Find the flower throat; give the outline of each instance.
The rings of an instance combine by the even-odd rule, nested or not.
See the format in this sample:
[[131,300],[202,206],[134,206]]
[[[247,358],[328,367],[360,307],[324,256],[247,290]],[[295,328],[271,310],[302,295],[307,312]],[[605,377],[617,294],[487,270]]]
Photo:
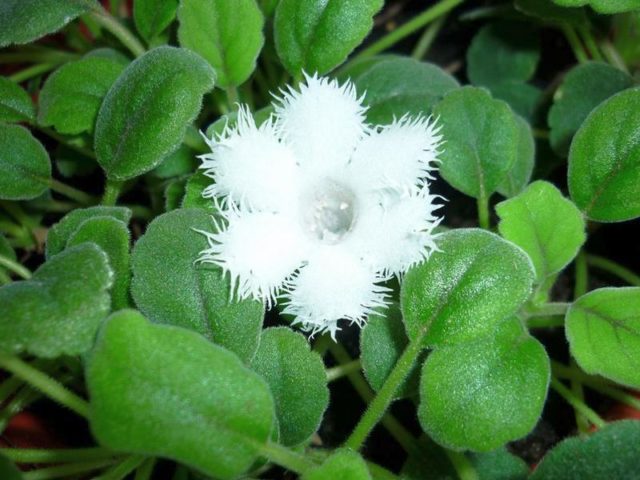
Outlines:
[[325,179],[319,183],[301,200],[303,219],[305,230],[311,237],[325,244],[335,244],[339,242],[351,231],[356,219],[356,198],[352,190],[343,184],[330,179]]

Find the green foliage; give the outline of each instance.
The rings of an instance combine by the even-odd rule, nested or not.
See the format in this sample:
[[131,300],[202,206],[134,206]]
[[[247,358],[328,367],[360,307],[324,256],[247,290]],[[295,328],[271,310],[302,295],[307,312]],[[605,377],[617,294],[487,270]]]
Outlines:
[[189,174],[195,171],[197,167],[197,160],[192,150],[182,144],[177,150],[170,155],[166,157],[162,163],[152,171],[153,175],[163,179],[171,178]]
[[2,455],[0,455],[0,477],[4,480],[23,480],[23,476],[21,472],[12,462]]
[[251,364],[251,368],[264,378],[269,386],[275,402],[276,416],[279,429],[279,442],[284,445],[297,445],[307,440],[318,428],[324,412],[328,405],[329,395],[326,376],[322,359],[317,353],[310,351],[306,338],[286,327],[264,329],[261,336],[259,348]]
[[570,7],[576,7],[585,5],[589,5],[597,12],[605,14],[611,14],[633,10],[637,10],[640,9],[640,0],[552,0],[558,5]]
[[218,85],[222,87],[237,86],[245,82],[256,67],[256,60],[264,44],[263,28],[264,18],[255,0],[236,0],[232,2],[224,0],[181,0],[178,15],[180,25],[178,35],[181,46],[194,51],[206,59],[216,72]]
[[159,35],[172,23],[175,18],[178,5],[178,0],[135,0],[133,3],[133,16],[137,31],[149,43]]
[[516,195],[522,191],[530,181],[535,162],[536,147],[531,127],[527,121],[520,116],[516,116],[519,131],[518,148],[517,158],[509,170],[501,183],[497,188],[497,192],[506,197],[511,197]]
[[617,94],[596,108],[587,118],[576,134],[570,150],[568,180],[571,198],[589,219],[602,222],[612,222],[628,220],[640,216],[640,195],[638,195],[638,186],[640,182],[640,137],[637,130],[640,123],[640,88],[633,88]]
[[115,450],[167,457],[189,465],[206,474],[222,479],[235,478],[249,468],[258,456],[260,446],[266,442],[273,427],[273,401],[265,382],[256,374],[247,369],[234,354],[207,341],[196,333],[176,327],[153,325],[136,311],[126,310],[112,315],[104,325],[87,365],[87,380],[90,398],[90,421],[92,431],[100,443]]
[[516,9],[524,13],[540,20],[544,23],[549,23],[559,25],[570,25],[580,27],[587,25],[588,23],[586,14],[583,8],[564,8],[554,4],[552,0],[515,0],[515,4]]
[[338,480],[371,480],[371,476],[365,462],[359,454],[350,450],[344,449],[337,451],[328,458],[319,466],[304,474],[300,480],[323,480],[327,479]]
[[582,369],[591,374],[598,374],[629,386],[640,388],[640,372],[637,367],[640,359],[640,288],[636,287],[626,288],[602,288],[588,293],[572,304],[566,315],[566,332],[572,354]]
[[108,291],[112,284],[113,276],[106,254],[95,244],[85,244],[70,248],[50,259],[35,272],[31,280],[13,283],[0,288],[0,302],[3,306],[3,314],[0,318],[0,352],[13,354],[24,353],[45,358],[54,358],[63,355],[77,355],[87,352],[93,344],[95,335],[102,321],[109,314],[110,298]]
[[51,175],[51,166],[48,153],[39,141],[24,127],[16,125],[6,125],[0,123],[0,169],[2,173],[0,177],[0,199],[20,200],[36,198],[47,190]]
[[185,188],[185,195],[182,202],[182,208],[199,208],[214,213],[215,209],[213,201],[209,198],[204,198],[202,195],[204,188],[211,184],[212,180],[204,174],[202,170],[197,170],[187,181]]
[[215,73],[201,57],[187,50],[169,47],[158,47],[133,62],[122,74],[108,92],[98,114],[95,135],[95,146],[98,161],[110,179],[122,181],[142,174],[154,168],[178,148],[184,136],[186,128],[199,112],[203,94],[213,88]]
[[35,109],[32,101],[27,92],[22,89],[19,85],[4,77],[0,77],[0,122],[5,122],[9,123],[18,122],[33,122],[35,119]]
[[300,75],[301,71],[324,74],[330,71],[343,62],[355,47],[359,45],[372,28],[373,24],[372,17],[383,5],[382,0],[350,0],[340,1],[310,0],[302,2],[295,0],[280,0],[276,9],[274,23],[275,46],[285,68],[293,75]]
[[212,231],[214,225],[206,211],[199,209],[178,209],[160,216],[150,223],[145,234],[135,243],[132,256],[132,267],[133,275],[131,293],[138,308],[153,322],[175,325],[196,331],[214,342],[231,350],[246,362],[251,361],[258,347],[264,308],[260,303],[252,300],[231,301],[229,280],[216,265],[196,262],[200,252],[208,246],[205,236],[194,230]]

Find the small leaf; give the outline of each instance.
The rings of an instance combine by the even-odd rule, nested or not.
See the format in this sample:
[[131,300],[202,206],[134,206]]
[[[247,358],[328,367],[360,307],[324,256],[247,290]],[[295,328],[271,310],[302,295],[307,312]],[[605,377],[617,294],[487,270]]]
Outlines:
[[506,197],[511,197],[516,195],[522,191],[529,182],[532,174],[535,162],[535,142],[531,127],[525,119],[517,115],[516,117],[519,128],[518,154],[516,160],[507,173],[501,184],[497,188],[497,192]]
[[28,130],[21,126],[0,124],[0,172],[0,199],[15,200],[33,199],[47,191],[51,175],[51,165],[48,153],[42,145]]
[[76,209],[71,211],[49,229],[47,236],[46,247],[46,257],[49,258],[64,250],[69,239],[84,221],[94,217],[112,217],[127,224],[131,217],[131,212],[128,208],[120,207],[114,207],[96,206],[83,209]]
[[563,8],[553,3],[552,0],[515,0],[515,5],[516,9],[527,15],[532,16],[547,23],[561,26],[567,24],[576,27],[580,27],[588,25],[588,21],[587,16],[583,8]]
[[99,111],[95,131],[95,148],[98,161],[110,179],[121,181],[138,176],[154,168],[178,148],[183,139],[187,127],[200,111],[202,96],[213,88],[215,73],[201,57],[187,50],[164,46],[149,51],[129,65],[108,92]]
[[93,0],[1,0],[0,5],[0,47],[12,44],[22,44],[29,43],[45,35],[55,32],[80,15],[99,5]]
[[640,287],[630,287],[628,288],[604,288],[592,291],[581,297],[571,305],[566,315],[566,332],[572,354],[582,369],[591,374],[598,374],[623,384],[640,388]]
[[592,110],[605,100],[620,91],[633,86],[633,80],[629,75],[612,66],[603,63],[589,62],[575,67],[568,73],[554,95],[554,102],[548,114],[548,122],[550,129],[550,142],[555,152],[563,156],[567,156],[572,138]]
[[345,449],[341,449],[334,453],[324,461],[321,465],[302,475],[301,480],[324,480],[328,479],[335,480],[371,480],[372,478],[365,462],[359,454],[353,451]]
[[179,23],[178,36],[181,46],[194,51],[206,59],[215,70],[218,76],[217,80],[220,87],[238,86],[247,80],[256,67],[256,61],[264,43],[263,27],[264,18],[255,0],[236,0],[232,2],[225,0],[181,0],[178,12]]
[[483,341],[435,349],[428,357],[423,368],[420,387],[421,396],[418,415],[422,427],[436,442],[449,448],[489,451],[527,434],[536,424],[541,414],[546,398],[550,375],[549,359],[542,345],[525,331],[518,318],[512,317],[503,323],[494,336]]
[[516,312],[530,294],[534,276],[533,265],[525,253],[513,244],[496,235],[480,229],[455,229],[444,233],[438,237],[437,244],[441,251],[434,253],[429,260],[409,270],[404,279],[400,294],[403,317],[408,337],[414,339],[426,333],[424,340],[425,346],[435,346],[452,345],[472,341],[494,332],[501,321]]
[[189,148],[183,145],[181,145],[177,150],[167,157],[166,157],[162,163],[151,172],[155,176],[159,178],[166,179],[189,174],[195,171],[197,166],[197,159],[193,151]]
[[596,12],[604,14],[611,14],[635,10],[640,10],[640,0],[552,0],[558,5],[570,7],[574,7],[586,5],[590,5]]
[[537,112],[543,93],[541,89],[530,84],[516,81],[505,81],[507,82],[498,83],[491,86],[490,90],[494,98],[505,101],[511,107],[514,112],[530,122],[536,121]]
[[169,211],[174,210],[180,208],[183,199],[185,195],[186,179],[173,179],[167,183],[164,190],[165,206],[165,211]]
[[580,209],[592,220],[603,222],[625,221],[640,216],[640,136],[638,132],[640,128],[640,87],[620,92],[596,108],[587,118],[574,137],[569,156],[568,184],[571,197]]
[[61,133],[68,134],[76,134],[93,130],[96,118],[103,99],[109,89],[124,69],[124,65],[116,61],[102,57],[95,56],[68,63],[61,67],[48,77],[39,95],[38,123],[43,126],[52,126]]
[[274,34],[277,53],[286,69],[293,75],[298,75],[302,70],[311,73],[325,74],[344,62],[347,57],[365,38],[373,26],[373,15],[383,7],[383,0],[307,0],[303,2],[296,0],[280,0],[275,12],[274,25]]
[[35,109],[31,98],[27,92],[14,82],[5,77],[0,76],[0,122],[5,122],[9,123],[18,122],[33,122],[35,119]]
[[4,480],[23,480],[23,476],[21,471],[16,467],[16,465],[4,456],[0,454],[0,477]]
[[560,443],[546,454],[530,477],[531,480],[575,480],[628,479],[637,478],[637,467],[640,456],[640,421],[625,420],[611,423],[589,436],[568,438]]
[[448,93],[441,102],[436,105],[434,112],[442,126],[442,134],[447,143],[440,157],[442,162],[440,172],[443,178],[456,189],[475,198],[488,197],[498,188],[516,161],[518,155],[520,139],[520,129],[517,118],[505,102],[493,99],[484,89],[472,87],[464,87]]
[[496,210],[500,218],[499,231],[502,236],[522,248],[530,256],[536,271],[537,282],[542,283],[546,277],[562,270],[576,255],[586,239],[585,222],[580,212],[572,202],[564,197],[555,186],[545,181],[536,181],[518,196],[497,205]]
[[272,430],[274,413],[273,401],[263,380],[244,366],[234,354],[207,341],[196,333],[176,327],[153,325],[136,311],[124,310],[113,315],[106,321],[87,365],[87,382],[90,399],[90,420],[92,432],[101,444],[118,451],[165,457],[184,463],[206,474],[222,479],[236,478],[251,466],[258,456],[260,445],[266,442]]
[[199,208],[207,211],[211,213],[215,213],[215,207],[213,201],[209,198],[204,198],[202,195],[204,189],[211,184],[211,179],[204,174],[202,170],[198,170],[188,180],[185,187],[185,195],[182,202],[182,208]]
[[329,401],[329,392],[327,386],[327,379],[322,359],[317,353],[310,351],[309,344],[304,336],[285,327],[265,329],[262,333],[259,347],[250,367],[264,378],[269,386],[275,402],[276,416],[279,427],[279,442],[288,446],[301,444],[317,431]]
[[368,120],[375,124],[387,124],[392,122],[394,118],[400,118],[407,113],[416,116],[420,114],[427,116],[431,114],[434,105],[448,92],[459,87],[457,80],[436,65],[402,57],[387,56],[379,58],[353,79],[358,91],[365,93],[365,103],[368,107],[367,114]]
[[262,303],[253,300],[229,301],[230,287],[228,278],[223,275],[221,269],[211,264],[197,263],[198,256],[207,246],[206,237],[194,229],[211,231],[214,227],[209,214],[202,209],[178,209],[160,216],[150,223],[145,234],[135,244],[132,257],[133,276],[131,289],[133,298],[139,309],[154,322],[175,325],[193,330],[220,345],[231,350],[246,362],[253,358],[258,346],[264,312]]
[[178,0],[134,0],[133,5],[133,16],[137,31],[148,43],[160,34],[172,23],[175,18],[178,5]]
[[95,244],[83,244],[66,250],[47,261],[34,273],[31,280],[16,282],[0,288],[0,303],[3,307],[3,314],[0,318],[0,351],[12,354],[26,353],[45,358],[53,358],[63,355],[76,355],[84,353],[90,349],[101,322],[109,314],[110,300],[108,290],[112,284],[113,276],[106,254]]

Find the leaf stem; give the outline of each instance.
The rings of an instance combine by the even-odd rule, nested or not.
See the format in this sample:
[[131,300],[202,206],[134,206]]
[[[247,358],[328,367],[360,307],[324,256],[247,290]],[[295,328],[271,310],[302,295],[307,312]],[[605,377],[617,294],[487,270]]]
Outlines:
[[577,396],[554,376],[552,376],[550,386],[572,406],[576,412],[578,412],[583,415],[594,425],[599,428],[605,427],[606,423],[596,412],[586,405],[586,403]]
[[489,199],[482,190],[477,202],[478,218],[480,228],[486,229],[490,229]]
[[615,275],[629,284],[635,286],[640,287],[640,276],[615,262],[600,256],[587,254],[586,259],[587,263],[592,266],[611,274]]
[[96,198],[82,191],[68,185],[53,178],[51,178],[48,183],[50,189],[58,193],[83,205],[91,205],[96,203]]
[[27,80],[54,69],[59,63],[39,63],[15,73],[8,77],[12,81],[16,83],[20,83]]
[[119,21],[103,8],[100,6],[91,11],[89,14],[96,22],[112,34],[137,57],[139,57],[145,53],[146,49],[138,39],[123,25]]
[[5,456],[16,463],[37,463],[35,464],[48,463],[81,462],[100,460],[112,459],[123,455],[102,447],[96,447],[92,448],[68,449],[32,449],[10,448],[0,448],[0,454]]
[[418,41],[411,54],[412,58],[419,60],[423,60],[445,22],[448,14],[444,14],[427,27]]
[[460,480],[478,480],[478,475],[474,467],[468,458],[461,452],[454,451],[449,449],[443,448],[449,460],[456,471]]
[[583,46],[574,28],[567,24],[563,24],[562,30],[567,40],[573,51],[575,56],[579,63],[584,63],[588,61],[588,56],[585,51]]
[[339,365],[335,367],[326,370],[327,382],[331,382],[343,377],[354,371],[359,371],[361,368],[361,363],[360,359],[355,359],[347,363]]
[[0,354],[0,367],[12,373],[49,397],[83,417],[88,418],[89,412],[89,405],[86,401],[67,389],[59,382],[15,356],[12,356]]
[[593,59],[599,61],[605,61],[600,51],[590,28],[588,27],[581,27],[578,31],[589,51]]
[[154,458],[148,458],[137,468],[134,480],[150,480],[157,460]]
[[113,464],[113,461],[101,460],[103,461],[97,461],[82,463],[76,463],[51,467],[30,471],[23,474],[23,480],[45,480],[61,478],[97,470],[107,467]]
[[533,316],[527,319],[526,324],[528,328],[544,328],[563,327],[565,322],[565,315],[553,315],[551,316]]
[[580,251],[577,256],[575,262],[575,277],[574,294],[574,298],[577,299],[586,293],[588,289],[588,270],[586,256],[584,251]]
[[15,273],[23,279],[27,280],[32,277],[32,273],[28,269],[17,262],[10,259],[4,256],[0,255],[0,265],[10,270]]
[[566,302],[550,302],[544,304],[540,306],[533,307],[525,312],[526,315],[530,317],[544,317],[549,316],[564,315],[567,311],[571,304]]
[[124,182],[122,182],[111,180],[107,178],[105,184],[105,188],[102,200],[100,205],[107,206],[111,206],[116,205],[119,196]]
[[600,41],[600,47],[604,55],[609,63],[614,66],[626,73],[629,73],[629,70],[624,60],[611,41],[605,38]]
[[302,455],[276,443],[272,442],[267,442],[266,444],[260,447],[260,452],[272,462],[300,475],[314,467],[313,463]]
[[106,471],[102,474],[94,478],[94,480],[122,480],[142,464],[148,457],[137,455],[133,455],[123,460]]

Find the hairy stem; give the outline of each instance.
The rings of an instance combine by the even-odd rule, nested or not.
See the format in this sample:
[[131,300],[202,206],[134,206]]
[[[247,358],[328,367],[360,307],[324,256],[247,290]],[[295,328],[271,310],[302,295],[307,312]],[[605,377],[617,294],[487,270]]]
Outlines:
[[27,268],[23,266],[19,263],[7,257],[0,255],[0,266],[5,267],[19,276],[24,279],[27,280],[31,278],[32,274]]
[[268,458],[271,462],[280,465],[288,470],[298,474],[302,474],[313,467],[313,463],[302,455],[276,443],[268,442],[260,448],[261,454]]
[[609,259],[595,255],[586,255],[586,260],[589,265],[616,276],[631,285],[640,287],[640,276],[628,269]]
[[586,403],[576,395],[568,388],[563,384],[554,376],[551,377],[551,387],[573,407],[575,411],[583,415],[594,425],[599,428],[605,427],[606,423],[596,412],[586,405]]
[[579,63],[584,63],[588,61],[588,56],[574,28],[569,25],[565,24],[562,26],[562,30],[569,44],[573,51],[575,56]]
[[5,456],[16,463],[54,463],[77,462],[83,462],[99,460],[113,459],[123,455],[102,447],[96,447],[94,448],[66,449],[31,449],[9,448],[0,448],[0,454]]
[[142,44],[130,31],[108,12],[103,7],[97,7],[89,14],[91,18],[112,34],[137,57],[138,57],[144,54],[146,50]]

